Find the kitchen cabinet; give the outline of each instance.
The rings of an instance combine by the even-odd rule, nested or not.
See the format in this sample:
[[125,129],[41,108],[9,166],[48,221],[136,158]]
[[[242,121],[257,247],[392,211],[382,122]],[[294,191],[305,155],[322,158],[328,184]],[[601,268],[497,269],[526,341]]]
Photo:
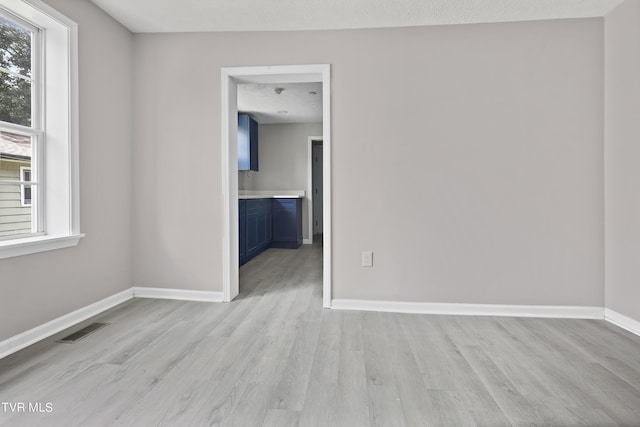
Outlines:
[[251,199],[246,201],[246,257],[250,259],[267,248],[270,244],[272,235],[271,230],[272,226],[271,222],[271,199]]
[[239,219],[239,260],[241,266],[246,262],[246,200],[239,200],[239,209],[238,213]]
[[271,247],[282,248],[290,248],[294,249],[299,247],[302,243],[302,198],[284,198],[282,199],[273,199],[272,211],[273,231],[273,235]]
[[272,238],[272,199],[256,199],[242,200],[239,200],[239,226],[240,266],[252,259],[270,246]]
[[238,171],[246,171],[250,170],[254,171],[258,171],[258,125],[256,121],[247,114],[238,114]]
[[260,198],[258,199],[239,199],[239,258],[241,266],[270,247],[297,249],[302,243],[302,198]]

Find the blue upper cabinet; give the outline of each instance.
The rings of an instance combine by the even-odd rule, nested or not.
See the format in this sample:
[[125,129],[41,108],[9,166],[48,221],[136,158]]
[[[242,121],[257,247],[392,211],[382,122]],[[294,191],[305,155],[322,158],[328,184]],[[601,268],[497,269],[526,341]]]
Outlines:
[[247,114],[238,114],[238,171],[244,171],[249,170],[258,171],[258,123]]

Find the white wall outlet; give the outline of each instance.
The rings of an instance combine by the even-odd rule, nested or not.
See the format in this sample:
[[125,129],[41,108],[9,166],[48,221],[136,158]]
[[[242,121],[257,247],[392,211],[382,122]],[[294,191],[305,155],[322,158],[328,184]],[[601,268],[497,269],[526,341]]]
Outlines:
[[369,251],[366,251],[362,252],[362,266],[365,267],[372,267],[373,265],[373,252]]

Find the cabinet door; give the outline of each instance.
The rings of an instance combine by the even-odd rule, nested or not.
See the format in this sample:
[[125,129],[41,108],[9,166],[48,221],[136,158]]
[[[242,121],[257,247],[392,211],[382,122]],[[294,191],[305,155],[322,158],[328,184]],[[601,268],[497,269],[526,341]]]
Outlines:
[[265,218],[266,238],[266,246],[270,245],[273,239],[272,234],[272,208],[273,204],[271,199],[265,199],[265,210],[266,214]]
[[246,254],[248,258],[257,252],[259,239],[258,237],[259,231],[259,217],[258,200],[246,200]]
[[272,242],[271,246],[281,248],[298,248],[302,243],[302,234],[301,199],[274,199],[273,202],[272,218],[273,230]]
[[298,245],[301,245],[303,240],[302,223],[302,199],[298,198],[299,199],[295,199],[296,211],[296,241]]
[[246,114],[238,114],[238,170],[242,171],[245,170],[250,170],[251,156],[250,124],[250,117]]
[[250,150],[250,170],[255,171],[259,171],[258,142],[258,124],[256,121],[249,117],[249,136],[250,144],[249,142]]
[[264,200],[260,200],[257,207],[257,245],[259,250],[265,249],[266,245],[267,234],[266,225],[266,216],[265,205]]
[[247,114],[238,114],[238,170],[240,171],[247,170],[258,171],[258,123]]
[[240,266],[244,263],[246,256],[246,200],[239,200],[239,254]]
[[295,207],[289,199],[274,199],[273,204],[273,241],[289,241],[295,239],[295,227],[292,227],[295,216]]

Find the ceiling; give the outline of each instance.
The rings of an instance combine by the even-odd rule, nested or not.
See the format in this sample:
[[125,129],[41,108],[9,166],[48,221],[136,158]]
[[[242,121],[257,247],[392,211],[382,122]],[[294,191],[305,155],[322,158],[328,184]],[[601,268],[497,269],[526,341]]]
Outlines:
[[[322,122],[322,83],[282,83],[278,84],[238,84],[238,111],[248,113],[260,124],[289,123],[315,123]],[[279,95],[276,90],[280,91]]]
[[624,0],[230,0],[91,0],[133,32],[249,31],[340,29],[390,27],[539,20],[569,18],[602,17]]

